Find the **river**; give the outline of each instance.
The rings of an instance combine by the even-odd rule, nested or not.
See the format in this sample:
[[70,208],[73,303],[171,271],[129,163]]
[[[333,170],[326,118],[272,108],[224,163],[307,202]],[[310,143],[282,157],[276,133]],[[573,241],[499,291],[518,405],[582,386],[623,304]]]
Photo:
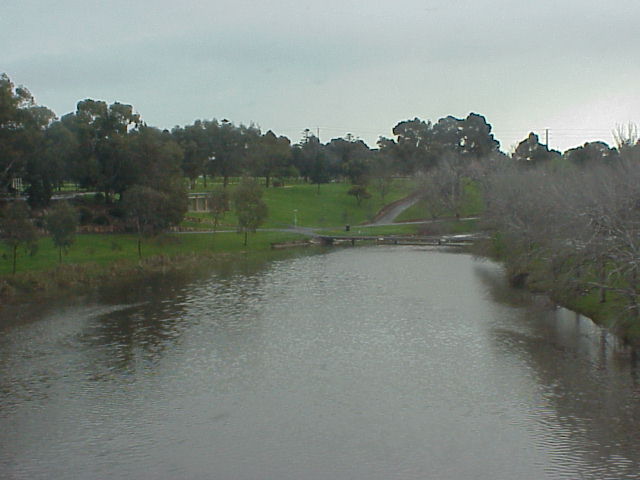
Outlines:
[[0,478],[7,479],[319,479],[616,479],[640,479],[640,388],[635,363],[628,352],[587,320],[565,310],[551,309],[544,301],[507,287],[500,266],[465,255],[414,247],[365,247],[276,260],[263,266],[238,265],[199,278],[167,277],[132,287],[103,292],[99,297],[0,313],[0,443]]

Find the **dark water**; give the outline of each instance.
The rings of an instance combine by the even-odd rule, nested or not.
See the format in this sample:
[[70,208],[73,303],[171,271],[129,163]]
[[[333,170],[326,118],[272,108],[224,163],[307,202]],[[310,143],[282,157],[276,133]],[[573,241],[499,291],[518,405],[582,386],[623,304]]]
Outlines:
[[0,479],[473,479],[640,479],[640,389],[634,364],[616,342],[571,312],[549,310],[542,302],[506,288],[499,267],[466,256],[406,247],[371,247],[277,261],[262,269],[234,269],[195,281],[169,278],[106,294],[100,300],[40,311],[36,308],[3,313],[21,320],[5,319],[0,335]]

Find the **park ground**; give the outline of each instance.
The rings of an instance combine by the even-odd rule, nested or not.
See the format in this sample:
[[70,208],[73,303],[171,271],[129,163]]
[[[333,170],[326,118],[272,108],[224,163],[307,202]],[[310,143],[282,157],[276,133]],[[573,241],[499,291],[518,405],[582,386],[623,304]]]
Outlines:
[[[269,217],[258,231],[249,235],[248,245],[244,246],[244,236],[236,232],[236,217],[229,211],[215,228],[210,212],[189,212],[177,230],[151,238],[143,238],[140,257],[137,248],[138,237],[134,234],[96,233],[77,234],[74,243],[59,261],[58,251],[49,237],[43,236],[39,241],[36,253],[20,252],[17,264],[17,274],[13,275],[11,257],[8,250],[0,250],[0,298],[6,300],[37,292],[54,292],[61,289],[76,288],[98,284],[106,278],[111,279],[136,271],[175,268],[190,268],[196,263],[203,264],[222,255],[267,255],[274,244],[293,243],[321,234],[333,235],[345,232],[345,226],[349,225],[352,232],[359,235],[413,235],[425,229],[438,232],[461,233],[474,228],[474,222],[447,221],[432,223],[427,228],[420,220],[428,218],[428,213],[420,202],[407,201],[403,208],[396,210],[403,223],[393,223],[389,217],[379,217],[385,206],[402,204],[402,199],[411,198],[415,187],[409,179],[398,179],[384,198],[374,191],[371,198],[358,203],[354,197],[347,195],[349,185],[342,183],[321,184],[319,191],[316,185],[298,184],[264,190],[264,199],[269,209]],[[204,192],[208,189],[198,184],[197,191]],[[214,186],[209,182],[208,190]]]

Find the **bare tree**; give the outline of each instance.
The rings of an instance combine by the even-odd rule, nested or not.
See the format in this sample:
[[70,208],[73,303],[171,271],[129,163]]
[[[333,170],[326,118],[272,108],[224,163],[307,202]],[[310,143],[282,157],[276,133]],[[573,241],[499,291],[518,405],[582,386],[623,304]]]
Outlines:
[[470,172],[469,168],[470,164],[467,160],[458,155],[448,155],[439,162],[437,166],[422,174],[419,180],[420,185],[419,189],[421,196],[427,203],[430,214],[434,219],[448,214],[460,218],[462,207],[466,198],[465,182],[468,178]]
[[628,147],[632,147],[637,144],[639,139],[638,134],[638,128],[636,124],[630,121],[626,126],[624,125],[617,125],[615,129],[612,133],[617,147],[621,151]]

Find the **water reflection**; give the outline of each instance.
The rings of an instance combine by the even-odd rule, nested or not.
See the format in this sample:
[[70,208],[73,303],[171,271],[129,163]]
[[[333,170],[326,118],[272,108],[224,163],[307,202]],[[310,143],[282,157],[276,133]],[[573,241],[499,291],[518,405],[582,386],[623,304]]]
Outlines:
[[577,478],[637,478],[640,467],[637,448],[640,444],[640,431],[637,426],[640,415],[640,390],[630,350],[612,335],[595,325],[588,319],[568,310],[550,306],[546,299],[510,288],[503,277],[495,272],[479,268],[475,271],[488,286],[492,298],[520,307],[518,322],[494,326],[492,336],[496,354],[507,359],[515,358],[529,366],[538,386],[538,401],[530,408],[529,417],[538,424],[539,447],[552,453],[553,463],[546,468],[552,476],[564,475]]

